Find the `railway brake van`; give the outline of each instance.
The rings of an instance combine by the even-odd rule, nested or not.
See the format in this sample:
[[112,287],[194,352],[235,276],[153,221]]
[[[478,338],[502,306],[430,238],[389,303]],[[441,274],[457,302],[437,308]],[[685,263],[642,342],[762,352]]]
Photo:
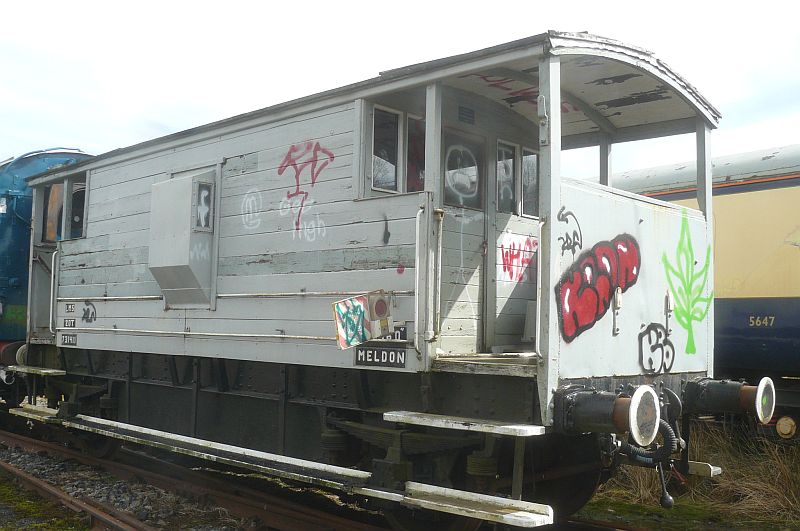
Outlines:
[[[550,32],[499,46],[385,72],[376,78],[107,153],[89,161],[35,177],[28,347],[25,363],[6,368],[26,377],[29,398],[44,395],[48,407],[27,404],[11,412],[61,426],[95,441],[98,435],[164,448],[335,490],[379,505],[397,527],[460,525],[480,519],[533,528],[579,509],[620,462],[657,469],[712,474],[712,465],[688,462],[686,446],[689,414],[748,407],[769,418],[775,395],[769,379],[756,386],[713,380],[713,268],[708,137],[720,114],[688,83],[645,50],[591,35]],[[612,188],[608,180],[608,153],[613,143],[681,133],[696,134],[699,211]],[[561,150],[600,146],[599,183],[577,182],[561,178]],[[84,210],[81,231],[51,235],[52,218]],[[65,200],[57,210],[47,197],[62,186]],[[68,191],[86,189],[80,205]]]

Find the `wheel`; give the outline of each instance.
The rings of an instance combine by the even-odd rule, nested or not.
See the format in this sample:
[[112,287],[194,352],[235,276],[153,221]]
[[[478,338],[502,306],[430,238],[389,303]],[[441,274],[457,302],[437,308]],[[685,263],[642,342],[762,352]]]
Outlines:
[[484,522],[476,519],[425,510],[414,510],[399,506],[395,508],[384,510],[384,517],[394,531],[477,531]]
[[27,365],[27,355],[28,349],[27,344],[23,343],[16,351],[15,356],[15,360],[17,365],[23,365],[21,366]]
[[599,439],[594,435],[573,436],[555,435],[533,446],[534,460],[535,493],[532,501],[548,504],[553,508],[556,519],[563,519],[578,511],[591,499],[601,481],[602,467]]
[[97,458],[109,458],[114,455],[121,445],[121,441],[111,438],[89,433],[79,435],[78,447],[85,453]]

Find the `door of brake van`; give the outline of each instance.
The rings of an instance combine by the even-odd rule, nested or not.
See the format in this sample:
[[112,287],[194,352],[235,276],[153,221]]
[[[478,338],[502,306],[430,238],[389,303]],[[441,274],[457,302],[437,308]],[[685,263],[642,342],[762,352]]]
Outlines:
[[460,355],[483,352],[484,343],[485,259],[487,249],[486,228],[486,184],[487,180],[486,149],[486,138],[447,127],[443,133],[443,193],[444,213],[442,229],[440,312],[440,353],[444,355]]
[[483,137],[453,129],[445,129],[443,137],[444,181],[444,213],[442,240],[441,334],[440,347],[442,355],[459,355],[488,352],[531,350],[522,344],[532,342],[535,328],[539,233],[538,208],[537,154],[521,145],[498,140],[490,135]]
[[54,304],[51,284],[57,267],[57,242],[61,239],[62,209],[64,198],[64,182],[57,182],[41,186],[34,187],[33,212],[33,231],[31,243],[30,283],[28,316],[29,326],[29,342],[36,344],[55,344],[55,339],[50,306]]
[[[29,342],[36,344],[56,344],[54,315],[59,281],[58,274],[61,257],[58,252],[60,242],[82,237],[84,229],[84,210],[86,195],[86,173],[78,173],[62,181],[33,186],[33,201],[30,275],[29,282],[28,310]],[[75,337],[74,333],[62,336],[65,345]]]

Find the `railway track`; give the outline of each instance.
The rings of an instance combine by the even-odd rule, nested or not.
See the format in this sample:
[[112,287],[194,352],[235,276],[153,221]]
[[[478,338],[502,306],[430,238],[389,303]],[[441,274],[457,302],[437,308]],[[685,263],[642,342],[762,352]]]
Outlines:
[[[122,447],[113,459],[98,458],[60,444],[43,441],[12,432],[0,431],[0,444],[34,453],[44,453],[73,460],[86,465],[100,468],[120,479],[127,480],[136,479],[171,492],[218,506],[241,518],[258,519],[266,529],[293,531],[338,530],[375,531],[389,529],[379,514],[361,512],[357,520],[354,509],[339,506],[339,514],[306,504],[250,487],[235,477],[227,476],[220,470],[196,470]],[[57,487],[1,460],[0,468],[17,478],[28,488],[74,511],[83,513],[91,519],[93,527],[123,530],[148,530],[155,529],[128,513],[87,497],[76,498]],[[579,519],[572,519],[544,528],[553,531],[614,529],[635,531],[635,528]],[[487,525],[480,529],[493,529]]]
[[[43,452],[75,460],[83,464],[98,467],[121,479],[136,479],[165,490],[217,505],[242,518],[257,518],[267,529],[284,530],[340,530],[377,531],[387,527],[372,523],[367,523],[288,500],[200,472],[134,452],[122,449],[114,460],[97,458],[59,444],[41,441],[10,432],[0,431],[0,443],[32,452]],[[58,488],[0,460],[0,466],[45,497],[56,500],[72,510],[84,512],[101,526],[116,529],[151,529],[144,523],[125,513],[90,499],[76,499]]]

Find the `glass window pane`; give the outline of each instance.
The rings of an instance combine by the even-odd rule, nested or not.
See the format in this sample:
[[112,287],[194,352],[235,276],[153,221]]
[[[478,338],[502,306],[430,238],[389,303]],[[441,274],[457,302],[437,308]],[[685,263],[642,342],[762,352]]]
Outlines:
[[42,242],[55,242],[61,239],[61,228],[63,201],[63,183],[56,183],[45,187],[43,206]]
[[538,154],[523,149],[522,165],[523,209],[523,214],[538,217],[539,213],[538,196]]
[[85,191],[85,183],[73,183],[72,204],[72,209],[70,217],[70,232],[69,237],[74,239],[83,237],[83,224],[85,205],[85,200],[86,196]]
[[409,117],[408,123],[407,158],[407,172],[406,191],[411,192],[422,191],[424,187],[425,153],[425,121]]
[[378,188],[397,191],[398,135],[399,115],[378,109],[374,109],[373,148],[373,187]]
[[497,208],[498,212],[515,213],[515,169],[516,147],[501,143],[498,144],[497,159]]
[[484,147],[482,143],[475,142],[453,134],[445,135],[445,193],[444,198],[445,202],[451,205],[478,208],[482,207],[483,173]]

